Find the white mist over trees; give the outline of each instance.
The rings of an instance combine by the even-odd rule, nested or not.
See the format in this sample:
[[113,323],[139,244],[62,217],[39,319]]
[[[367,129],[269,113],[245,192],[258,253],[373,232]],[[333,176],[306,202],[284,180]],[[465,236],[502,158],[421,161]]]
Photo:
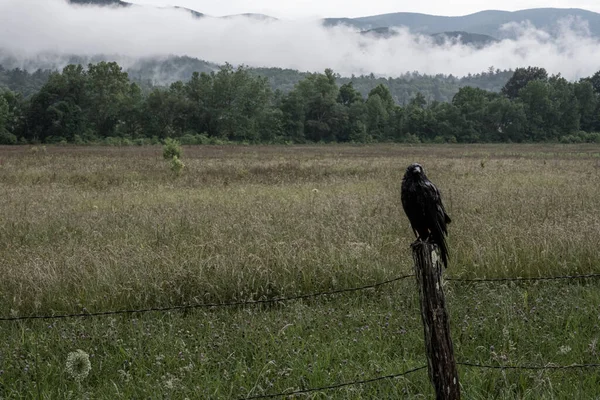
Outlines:
[[174,55],[186,55],[222,64],[228,62],[234,65],[269,66],[288,68],[314,72],[330,68],[344,76],[372,73],[385,76],[397,76],[408,71],[416,71],[429,74],[452,74],[460,76],[485,70],[491,65],[503,69],[532,65],[543,67],[551,74],[560,73],[569,80],[592,75],[600,64],[600,42],[587,31],[579,20],[564,21],[554,36],[527,24],[511,25],[505,28],[514,31],[517,39],[500,41],[480,49],[458,43],[435,44],[430,37],[417,35],[401,29],[393,37],[383,38],[359,34],[355,28],[341,26],[326,28],[318,21],[301,20],[297,21],[265,20],[242,17],[226,18],[195,18],[188,12],[182,10],[136,6],[121,8],[75,7],[62,0],[0,0],[0,25],[4,28],[0,39],[0,48],[19,58],[31,57],[37,54],[121,54],[128,57],[140,57]]

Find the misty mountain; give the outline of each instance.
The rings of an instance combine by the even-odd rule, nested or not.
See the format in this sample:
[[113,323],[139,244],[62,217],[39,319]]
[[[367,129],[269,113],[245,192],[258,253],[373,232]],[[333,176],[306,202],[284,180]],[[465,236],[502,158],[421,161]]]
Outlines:
[[88,5],[111,6],[130,6],[133,4],[119,0],[67,0],[71,3],[74,4]]
[[[22,68],[31,73],[39,68],[62,69],[66,64],[96,62],[96,54],[107,54],[112,56],[105,61],[116,61],[137,80],[147,77],[132,70],[136,61],[175,56],[187,56],[221,65],[228,62],[235,66],[270,67],[316,72],[330,68],[344,76],[374,75],[384,77],[398,77],[411,70],[430,75],[450,74],[460,77],[486,70],[491,66],[495,69],[507,70],[534,65],[546,68],[552,74],[560,73],[570,81],[594,74],[600,64],[600,38],[589,35],[580,19],[557,21],[561,27],[560,35],[549,35],[532,24],[515,25],[516,38],[505,40],[500,36],[474,33],[466,29],[450,29],[446,26],[437,26],[430,33],[412,32],[408,29],[387,26],[370,29],[353,27],[327,28],[320,19],[276,20],[262,14],[243,14],[227,17],[212,17],[193,10],[161,6],[130,4],[134,0],[41,0],[0,0],[0,25],[5,34],[0,36],[0,50],[13,59],[6,63],[0,60],[6,68]],[[188,78],[189,68],[183,68],[183,75],[158,69],[151,81],[164,82]],[[378,16],[346,20],[360,22]],[[72,59],[65,55],[82,56],[82,60]],[[453,20],[463,20],[469,16],[449,18]],[[499,13],[514,17],[520,13]],[[176,73],[180,66],[170,66]],[[416,30],[427,30],[424,25]],[[535,13],[548,10],[530,10]],[[472,51],[484,47],[484,51]]]
[[[55,53],[43,53],[29,58],[17,58],[0,48],[0,70],[5,74],[3,80],[0,76],[0,85],[4,80],[4,86],[27,95],[39,89],[51,71],[61,71],[65,66],[72,64],[85,66],[102,62],[118,62],[129,75],[131,79],[145,87],[168,85],[177,81],[188,81],[194,72],[204,72],[208,73],[219,70],[220,65],[195,58],[186,56],[171,56],[134,58],[121,55],[112,55],[100,54],[92,56],[72,55],[67,55]],[[33,83],[24,84],[27,77],[24,72],[35,72]],[[17,89],[25,86],[25,90]]]
[[277,21],[279,19],[264,14],[252,13],[243,13],[241,14],[230,15],[222,17],[221,18],[227,19],[239,17],[244,17],[257,20],[269,22]]
[[477,48],[482,48],[488,45],[498,42],[499,40],[493,37],[488,35],[478,34],[461,31],[455,31],[451,32],[445,32],[433,34],[431,36],[436,44],[443,45],[449,42],[452,43],[459,43],[467,45],[471,45]]
[[[513,23],[520,24],[528,21],[538,28],[552,33],[558,31],[557,22],[566,18],[578,18],[589,23],[590,33],[594,36],[600,36],[600,14],[582,9],[538,8],[511,12],[494,10],[487,10],[464,16],[451,17],[407,12],[401,12],[354,18],[327,18],[322,20],[323,25],[327,27],[342,25],[353,27],[367,34],[375,34],[383,38],[394,36],[388,28],[407,28],[412,32],[433,35],[443,42],[439,35],[458,40],[465,44],[485,45],[495,42],[497,38],[514,38],[514,34],[502,29],[503,25]],[[90,4],[102,6],[129,6],[133,4],[118,0],[68,0],[74,4]],[[276,18],[262,14],[247,13],[221,17],[222,18],[245,17],[265,21],[276,21]],[[208,16],[195,10],[179,7],[173,7],[191,12],[193,16],[200,18]]]
[[[444,32],[425,35],[433,39],[433,43],[437,45],[443,45],[448,43],[453,44],[457,43],[465,45],[469,45],[478,48],[482,48],[488,45],[498,42],[498,39],[488,35],[475,34],[461,31],[455,31],[451,32]],[[387,39],[398,35],[398,32],[394,28],[386,27],[382,27],[359,32],[363,35],[367,35],[373,37]]]
[[500,38],[510,37],[510,34],[501,29],[504,24],[513,23],[521,23],[529,21],[538,28],[551,32],[557,29],[556,22],[565,18],[581,18],[589,23],[590,32],[595,36],[600,36],[600,14],[582,9],[539,8],[512,12],[488,10],[464,16],[455,17],[437,16],[425,14],[403,12],[356,18],[329,18],[322,20],[325,26],[345,25],[354,27],[364,31],[388,27],[405,27],[413,32],[427,34],[434,34],[442,32],[466,32]]
[[[340,85],[352,82],[355,89],[365,97],[377,86],[381,84],[388,87],[395,101],[400,104],[406,104],[420,92],[428,101],[449,102],[462,86],[471,86],[495,92],[499,91],[513,74],[511,70],[494,70],[490,68],[485,72],[460,78],[450,75],[439,74],[435,75],[421,74],[414,72],[404,74],[396,78],[378,77],[372,74],[357,76],[342,76],[336,73],[336,80]],[[113,61],[118,60],[132,82],[138,83],[144,92],[149,93],[154,87],[166,87],[177,81],[188,82],[194,72],[217,73],[222,66],[191,57],[179,56],[134,59],[98,55],[93,57],[69,56],[62,61],[82,65],[95,64],[101,61]],[[51,73],[62,70],[57,65],[58,55],[45,54],[43,58],[32,59],[24,63],[16,63],[9,57],[3,57],[0,50],[0,93],[4,87],[27,97],[39,91],[46,82]],[[251,75],[266,78],[273,90],[287,93],[293,90],[296,84],[308,77],[309,73],[291,69],[273,68],[246,68]]]
[[130,65],[125,69],[131,79],[137,82],[155,86],[158,85],[167,85],[177,81],[188,81],[194,72],[205,73],[215,72],[219,70],[219,65],[187,56],[173,56],[165,58],[148,58],[142,59]]
[[[68,0],[70,4],[105,6],[120,6],[125,7],[132,6],[135,4],[117,0]],[[267,15],[255,13],[241,13],[243,14],[228,15],[220,18],[228,19],[238,17],[244,17],[257,20],[269,22],[278,20],[278,19]],[[184,7],[176,6],[166,6],[160,8],[167,8],[176,9],[188,12],[194,17],[199,18],[210,17],[210,16],[195,10]]]

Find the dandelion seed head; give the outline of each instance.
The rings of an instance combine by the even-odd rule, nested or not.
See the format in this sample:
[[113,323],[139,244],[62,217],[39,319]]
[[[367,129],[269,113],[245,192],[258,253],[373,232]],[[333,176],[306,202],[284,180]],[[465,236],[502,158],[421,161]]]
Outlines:
[[76,381],[79,382],[83,381],[89,374],[91,370],[91,363],[89,359],[89,355],[84,351],[79,349],[75,351],[70,353],[69,353],[67,357],[66,368],[67,373]]

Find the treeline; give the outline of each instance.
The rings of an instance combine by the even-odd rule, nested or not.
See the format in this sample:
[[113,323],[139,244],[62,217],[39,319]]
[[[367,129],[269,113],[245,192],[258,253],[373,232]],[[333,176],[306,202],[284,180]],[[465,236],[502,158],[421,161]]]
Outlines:
[[32,73],[29,72],[20,68],[6,69],[0,64],[0,91],[8,89],[14,92],[19,93],[26,97],[28,97],[39,91],[47,81],[52,71],[39,69]]
[[[343,77],[336,74],[336,82],[341,85],[352,82],[355,89],[365,97],[376,87],[381,84],[389,89],[395,102],[401,105],[406,105],[420,93],[428,101],[450,102],[461,87],[471,86],[495,92],[499,92],[506,83],[512,76],[515,71],[509,70],[501,70],[490,67],[487,71],[462,77],[456,77],[452,75],[439,74],[435,75],[421,74],[417,72],[406,73],[394,78],[388,77],[377,77],[373,74],[347,77]],[[273,90],[281,90],[287,92],[293,90],[296,84],[305,78],[309,74],[290,69],[272,68],[252,68],[248,71],[254,75],[267,77]]]
[[[428,102],[434,101],[449,102],[461,87],[470,86],[492,91],[499,92],[513,74],[513,70],[501,70],[491,67],[486,71],[461,77],[443,74],[432,75],[408,72],[397,77],[378,77],[373,74],[347,77],[336,76],[337,83],[341,85],[352,81],[355,89],[365,97],[378,85],[382,84],[389,89],[395,102],[404,106],[420,92]],[[56,55],[48,56],[48,61],[43,62],[38,59],[20,60],[5,54],[0,50],[0,86],[22,94],[27,97],[41,89],[55,65],[79,64],[83,65],[96,64],[103,61],[117,61],[106,55],[85,56],[69,55]],[[164,58],[145,58],[139,59],[123,58],[121,65],[127,65],[126,71],[130,80],[139,84],[144,93],[151,91],[154,87],[167,86],[178,81],[188,81],[195,71],[208,73],[219,70],[219,65],[187,56],[171,56]],[[255,76],[266,77],[272,89],[286,93],[294,89],[295,85],[307,77],[308,73],[290,69],[274,68],[249,68],[248,71]],[[45,69],[39,69],[32,73],[28,71],[43,65]]]
[[352,80],[340,85],[334,71],[308,74],[289,91],[272,90],[266,77],[252,75],[247,68],[225,65],[217,72],[194,74],[188,82],[177,81],[166,88],[156,88],[146,93],[115,63],[102,62],[85,67],[70,64],[60,73],[52,73],[39,92],[27,98],[8,90],[0,94],[0,143],[109,143],[120,144],[158,142],[169,137],[190,144],[235,142],[260,143],[353,142],[471,142],[600,141],[600,114],[600,73],[575,83],[558,76],[549,76],[543,68],[518,68],[499,94],[470,86],[461,88],[450,102],[429,101],[419,93],[405,105],[398,105],[387,86],[380,83],[364,97],[354,86]]

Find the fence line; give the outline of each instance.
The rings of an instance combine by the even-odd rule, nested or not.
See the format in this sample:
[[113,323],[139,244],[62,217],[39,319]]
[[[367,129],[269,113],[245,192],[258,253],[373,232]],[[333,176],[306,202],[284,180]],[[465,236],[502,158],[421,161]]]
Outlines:
[[[416,276],[412,274],[408,274],[396,278],[373,284],[352,288],[328,291],[281,298],[223,303],[210,303],[141,309],[123,310],[89,313],[83,313],[56,315],[47,315],[4,317],[0,317],[0,322],[13,321],[59,319],[98,317],[116,315],[156,312],[183,311],[191,309],[221,307],[228,307],[265,304],[271,304],[289,301],[306,299],[373,289]],[[240,398],[242,400],[269,399],[336,389],[351,386],[362,385],[402,377],[428,368],[426,365],[397,374],[363,380],[336,384],[317,388],[312,388],[282,393],[259,395]],[[524,366],[506,365],[487,365],[468,362],[456,362],[457,365],[473,368],[500,370],[563,370],[600,368],[600,364],[574,364],[563,366],[554,365],[540,366],[528,365]],[[523,281],[573,280],[600,277],[600,274],[569,275],[549,277],[485,278],[445,278],[446,281],[465,283],[473,283]]]
[[[366,380],[343,383],[324,387],[307,389],[290,392],[261,395],[241,398],[238,400],[249,400],[264,399],[282,397],[300,394],[305,394],[319,391],[330,390],[351,386],[368,384],[390,379],[398,378],[426,369],[428,366],[422,366],[399,374],[384,376]],[[457,362],[458,365],[474,368],[485,369],[505,370],[509,369],[514,370],[566,370],[577,369],[600,368],[600,364],[574,364],[563,366],[552,365],[542,366],[535,366],[529,365],[525,366],[503,365],[496,366],[492,365],[487,365],[465,362]]]
[[570,280],[592,278],[596,278],[600,277],[600,273],[598,274],[572,275],[557,276],[551,277],[528,277],[506,278],[474,278],[470,279],[466,278],[445,278],[446,281],[463,282],[477,283],[486,282],[498,282],[521,281],[539,281],[562,280]]
[[423,366],[409,370],[399,374],[384,376],[365,380],[342,383],[324,387],[307,389],[290,392],[273,394],[261,395],[242,398],[238,400],[247,400],[264,399],[289,396],[300,394],[305,394],[320,391],[338,389],[344,387],[368,384],[380,381],[398,378],[426,369],[428,366]]
[[[279,298],[219,303],[208,303],[138,309],[129,309],[98,312],[87,312],[67,314],[51,315],[18,316],[12,317],[0,317],[0,322],[4,322],[34,320],[44,320],[98,317],[120,315],[141,314],[155,312],[183,311],[202,308],[232,307],[249,305],[270,304],[314,298],[345,293],[356,292],[376,288],[394,283],[414,276],[414,274],[409,274],[374,284],[359,287],[343,289]],[[521,281],[575,280],[593,278],[600,278],[600,273],[596,274],[574,275],[569,275],[549,277],[528,277],[506,278],[445,278],[445,280],[450,282],[475,283]]]
[[90,312],[56,315],[40,315],[28,316],[0,317],[0,322],[13,321],[36,320],[62,319],[77,318],[85,318],[106,316],[128,314],[137,314],[153,312],[186,311],[185,310],[204,308],[229,307],[249,305],[268,304],[320,297],[337,294],[354,292],[373,289],[412,277],[412,274],[402,276],[392,279],[374,284],[359,287],[335,290],[294,296],[283,298],[279,298],[220,303],[206,303],[164,307],[160,307],[141,309],[120,310],[90,313]]
[[544,366],[520,366],[504,365],[498,366],[486,365],[464,362],[457,362],[458,366],[459,365],[476,368],[485,369],[499,369],[503,370],[507,369],[520,370],[560,370],[579,369],[596,368],[600,368],[600,364],[573,364],[565,366],[550,365]]

